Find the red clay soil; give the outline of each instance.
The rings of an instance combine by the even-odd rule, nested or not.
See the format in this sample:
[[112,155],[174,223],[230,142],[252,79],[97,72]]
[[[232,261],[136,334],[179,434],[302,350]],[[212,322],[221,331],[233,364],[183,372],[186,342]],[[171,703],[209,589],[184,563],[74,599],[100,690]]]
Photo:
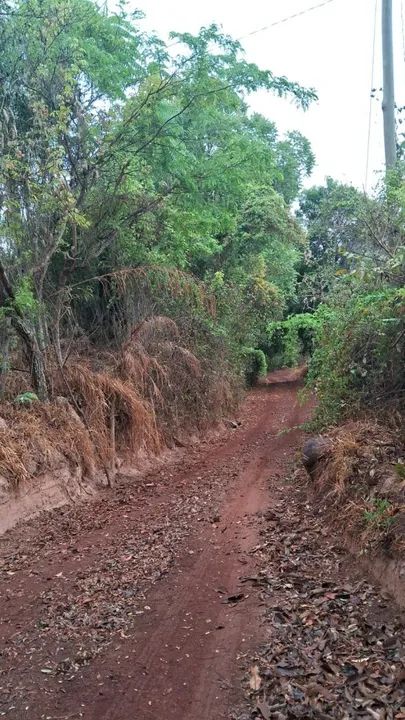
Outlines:
[[217,438],[203,441],[142,478],[122,480],[118,488],[91,502],[55,510],[19,526],[0,539],[0,616],[1,620],[0,715],[10,718],[50,719],[80,718],[99,720],[225,720],[233,717],[232,709],[243,700],[241,680],[250,652],[260,641],[260,605],[257,593],[251,594],[243,578],[254,573],[256,549],[260,542],[260,517],[272,503],[269,480],[288,473],[302,438],[298,427],[309,412],[297,403],[297,376],[288,371],[271,375],[268,382],[250,393],[240,412],[241,425]]

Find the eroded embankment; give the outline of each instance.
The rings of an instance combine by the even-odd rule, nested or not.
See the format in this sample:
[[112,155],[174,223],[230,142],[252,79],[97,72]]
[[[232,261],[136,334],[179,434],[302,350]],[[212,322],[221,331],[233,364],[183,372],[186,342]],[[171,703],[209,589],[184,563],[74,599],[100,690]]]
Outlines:
[[152,459],[169,448],[184,447],[196,433],[208,432],[228,413],[234,411],[238,394],[237,382],[229,372],[219,347],[213,364],[212,357],[200,359],[183,344],[179,329],[172,319],[165,317],[152,317],[137,325],[127,342],[119,348],[109,351],[88,350],[87,356],[70,356],[64,367],[50,364],[48,374],[52,402],[42,403],[31,399],[32,393],[21,394],[15,398],[16,392],[29,388],[21,385],[21,378],[8,378],[9,386],[6,394],[11,400],[0,405],[0,534],[22,520],[71,501],[84,500],[106,486],[112,486],[119,475],[147,470]]
[[369,572],[393,594],[399,604],[405,608],[405,448],[398,422],[396,429],[391,429],[373,420],[360,420],[346,423],[320,438],[308,441],[306,446],[309,450],[306,462],[311,480],[308,487],[313,504],[333,531],[343,538],[349,550]]

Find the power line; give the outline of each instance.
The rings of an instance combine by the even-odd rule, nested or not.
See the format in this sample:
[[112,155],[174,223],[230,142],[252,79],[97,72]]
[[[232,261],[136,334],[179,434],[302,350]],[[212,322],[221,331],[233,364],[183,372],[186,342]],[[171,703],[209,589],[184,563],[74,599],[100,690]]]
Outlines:
[[268,25],[248,33],[236,39],[241,40],[272,28],[302,16],[308,13],[316,10],[330,4],[336,0],[324,0],[324,1],[288,16],[285,17]]
[[[303,10],[287,16],[268,25],[250,32],[245,35],[238,37],[237,40],[239,41],[246,38],[280,25],[323,7],[330,4],[337,0],[324,0],[324,1],[315,5],[309,7]],[[169,48],[179,44],[183,41],[178,40],[166,46]]]
[[365,180],[365,191],[367,191],[368,185],[369,166],[370,160],[371,138],[372,117],[373,103],[373,98],[372,89],[374,88],[375,66],[376,44],[377,18],[378,0],[375,0],[375,13],[374,20],[373,41],[372,56],[371,71],[370,96],[369,110],[368,129],[366,161]]

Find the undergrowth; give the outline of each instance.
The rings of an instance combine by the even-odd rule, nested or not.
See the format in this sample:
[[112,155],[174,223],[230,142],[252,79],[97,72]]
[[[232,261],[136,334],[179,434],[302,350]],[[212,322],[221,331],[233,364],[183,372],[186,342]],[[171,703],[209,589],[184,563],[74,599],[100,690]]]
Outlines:
[[260,377],[264,377],[267,373],[268,368],[265,353],[260,349],[248,348],[244,348],[242,352],[245,360],[245,378],[248,385],[253,385]]
[[395,430],[389,430],[385,425],[369,420],[359,420],[345,423],[329,432],[328,437],[330,442],[328,450],[318,462],[312,472],[312,479],[318,500],[325,504],[325,508],[334,524],[352,539],[362,551],[367,551],[378,545],[391,555],[402,555],[405,547],[405,503],[404,482],[395,467],[400,464],[405,450],[404,441]]
[[[158,316],[145,319],[134,328],[128,340],[114,351],[87,350],[86,357],[73,354],[62,368],[55,362],[49,364],[53,401],[41,404],[36,397],[26,392],[15,400],[0,404],[0,415],[8,426],[1,430],[0,473],[13,488],[64,459],[71,468],[81,467],[84,475],[92,477],[98,466],[110,481],[116,471],[116,455],[132,457],[139,453],[157,453],[161,447],[175,445],[181,435],[206,428],[216,422],[235,406],[237,388],[229,374],[225,350],[216,338],[207,333],[206,341],[211,351],[211,356],[206,347],[200,358],[184,344],[185,328],[168,317]],[[30,402],[20,402],[19,398],[30,396]],[[10,386],[15,393],[17,385],[13,381]],[[202,332],[198,332],[201,351]]]
[[371,504],[371,509],[364,511],[364,517],[367,524],[378,529],[387,529],[394,523],[393,511],[393,507],[390,501],[385,498],[374,498]]
[[308,386],[316,391],[318,403],[314,418],[319,427],[330,425],[343,418],[369,411],[389,412],[392,416],[394,412],[403,413],[405,398],[405,289],[389,289],[352,296],[341,304],[333,303],[321,306],[315,313],[317,322],[316,326],[315,349],[311,359],[308,377]]
[[268,323],[267,332],[268,352],[274,363],[274,358],[279,366],[284,367],[295,367],[305,358],[313,352],[314,338],[320,327],[321,321],[317,314],[304,313],[293,315],[282,321]]

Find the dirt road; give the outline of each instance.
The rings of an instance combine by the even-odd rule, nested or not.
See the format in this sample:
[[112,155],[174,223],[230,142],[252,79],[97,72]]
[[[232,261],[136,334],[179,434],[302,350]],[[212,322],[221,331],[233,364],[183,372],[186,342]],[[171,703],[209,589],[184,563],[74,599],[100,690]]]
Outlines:
[[259,608],[257,597],[241,586],[241,578],[254,572],[256,547],[259,542],[257,519],[270,503],[268,477],[287,472],[300,436],[300,431],[282,432],[303,422],[306,412],[297,404],[294,377],[280,373],[249,395],[240,413],[241,425],[220,437],[183,451],[179,458],[140,479],[124,482],[114,495],[106,495],[94,503],[57,510],[10,532],[2,541],[0,607],[2,646],[0,714],[13,718],[103,718],[114,719],[217,720],[230,717],[230,708],[241,699],[240,680],[245,657],[257,641]]
[[[8,718],[114,720],[240,720],[252,717],[245,701],[242,680],[260,646],[265,654],[257,656],[261,674],[261,695],[253,693],[253,716],[273,717],[269,708],[276,708],[274,717],[404,718],[401,708],[402,626],[371,587],[341,577],[342,553],[312,508],[287,480],[303,435],[298,427],[310,412],[297,403],[298,381],[290,372],[270,375],[268,383],[250,393],[240,411],[241,425],[166,460],[142,478],[123,479],[119,487],[90,503],[64,507],[16,528],[0,540],[0,607],[1,629],[0,715]],[[364,690],[363,673],[368,662],[372,684]],[[345,687],[349,670],[352,690]],[[291,678],[305,678],[294,685]],[[329,704],[326,714],[321,703]]]

